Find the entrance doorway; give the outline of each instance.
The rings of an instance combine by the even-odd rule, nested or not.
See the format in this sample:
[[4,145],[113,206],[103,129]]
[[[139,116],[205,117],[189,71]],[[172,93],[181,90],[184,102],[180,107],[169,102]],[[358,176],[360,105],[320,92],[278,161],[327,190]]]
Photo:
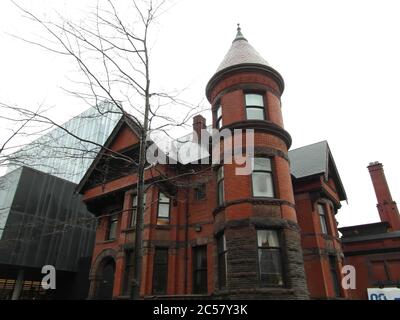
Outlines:
[[97,293],[96,298],[102,300],[111,300],[113,295],[114,278],[115,270],[115,263],[114,259],[110,258],[105,258],[101,265],[99,269],[99,280],[98,289]]

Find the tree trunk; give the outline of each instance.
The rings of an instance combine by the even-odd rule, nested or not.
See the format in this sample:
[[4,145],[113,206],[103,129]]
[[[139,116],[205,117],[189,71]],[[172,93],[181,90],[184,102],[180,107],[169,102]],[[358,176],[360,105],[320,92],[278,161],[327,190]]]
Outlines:
[[[150,80],[147,79],[145,102],[145,106],[144,123],[140,139],[139,160],[137,174],[138,172],[137,193],[137,218],[135,238],[135,247],[134,251],[135,255],[135,260],[134,271],[135,277],[132,295],[134,300],[140,299],[142,257],[143,253],[142,243],[144,210],[144,188],[145,176],[146,156],[147,144],[148,120],[149,109],[150,107],[149,94]],[[148,69],[147,65],[145,69]]]

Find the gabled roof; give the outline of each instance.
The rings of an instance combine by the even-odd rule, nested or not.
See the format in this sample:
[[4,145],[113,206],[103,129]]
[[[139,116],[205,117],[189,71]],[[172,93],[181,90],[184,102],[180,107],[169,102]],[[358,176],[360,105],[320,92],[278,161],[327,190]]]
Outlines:
[[329,175],[333,177],[337,187],[340,200],[347,200],[347,197],[337,169],[332,155],[327,141],[323,141],[308,145],[289,151],[288,155],[289,155],[291,171],[292,176],[298,179],[316,175],[324,174],[324,175],[327,180]]
[[128,126],[139,138],[141,129],[139,124],[128,116],[129,115],[125,115],[121,117],[121,118],[114,128],[110,135],[103,145],[103,149],[99,151],[99,152],[94,160],[77,186],[75,192],[80,193],[94,170],[103,156],[105,152],[104,148],[109,148],[117,136],[119,132],[124,125]]
[[327,141],[323,141],[308,145],[295,149],[289,151],[289,156],[291,167],[291,174],[296,178],[300,178],[317,174],[326,173],[328,172],[328,145]]

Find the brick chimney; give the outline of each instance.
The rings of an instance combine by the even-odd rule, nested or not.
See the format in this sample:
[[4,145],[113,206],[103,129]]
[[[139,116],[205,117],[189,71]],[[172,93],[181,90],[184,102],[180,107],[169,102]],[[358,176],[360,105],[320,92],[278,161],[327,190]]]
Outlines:
[[400,217],[396,202],[393,201],[385,176],[382,163],[377,162],[371,162],[368,167],[368,168],[375,191],[378,203],[377,206],[381,221],[383,222],[387,222],[390,224],[392,231],[396,231],[400,230]]
[[197,115],[193,117],[193,132],[197,134],[197,140],[200,144],[201,138],[201,131],[204,129],[206,129],[206,119],[201,115]]

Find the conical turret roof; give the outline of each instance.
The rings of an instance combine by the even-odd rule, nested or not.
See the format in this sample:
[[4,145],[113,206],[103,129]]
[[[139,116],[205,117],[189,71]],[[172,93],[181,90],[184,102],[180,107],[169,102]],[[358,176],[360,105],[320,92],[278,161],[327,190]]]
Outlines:
[[206,95],[209,100],[210,98],[210,91],[217,82],[228,73],[241,70],[242,71],[257,70],[262,72],[266,72],[276,80],[282,92],[284,87],[284,83],[283,79],[279,73],[269,65],[269,63],[258,53],[242,34],[240,26],[238,24],[236,37],[234,39],[230,48],[214,74],[209,81],[206,87]]
[[216,73],[217,72],[235,65],[246,64],[259,64],[269,66],[268,62],[254,49],[241,32],[240,26],[238,25],[236,37],[235,37],[229,50],[225,56],[223,60],[217,69]]

